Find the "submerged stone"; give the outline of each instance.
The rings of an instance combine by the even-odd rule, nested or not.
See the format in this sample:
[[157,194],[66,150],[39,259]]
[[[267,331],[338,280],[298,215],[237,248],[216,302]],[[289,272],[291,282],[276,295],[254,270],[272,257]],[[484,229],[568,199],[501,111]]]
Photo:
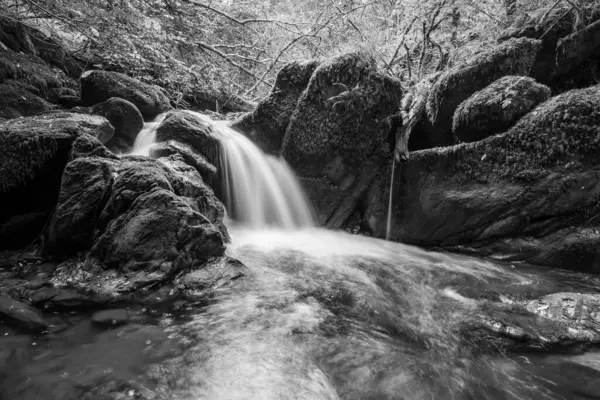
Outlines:
[[107,310],[99,311],[93,314],[91,318],[92,322],[99,325],[104,326],[117,326],[126,324],[129,320],[129,314],[128,310],[124,309],[113,309]]
[[0,295],[0,317],[9,323],[13,323],[19,328],[29,331],[38,332],[47,328],[48,324],[37,310],[25,304],[15,300],[7,296]]

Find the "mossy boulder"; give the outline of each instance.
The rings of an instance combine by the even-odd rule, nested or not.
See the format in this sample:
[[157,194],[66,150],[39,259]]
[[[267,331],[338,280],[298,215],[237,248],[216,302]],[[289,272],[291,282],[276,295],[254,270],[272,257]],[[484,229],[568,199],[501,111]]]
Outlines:
[[10,84],[0,84],[0,117],[8,119],[15,118],[22,116],[31,116],[46,111],[51,110],[54,106],[43,99],[22,88],[22,87]]
[[220,148],[219,140],[216,136],[210,121],[208,117],[203,118],[198,114],[182,111],[173,111],[168,113],[162,123],[157,127],[156,134],[156,142],[163,142],[173,140],[188,145],[197,152],[206,157],[209,162],[214,165],[218,165]]
[[522,76],[506,76],[495,81],[483,90],[477,92],[460,104],[455,112],[453,120],[453,132],[458,142],[470,142],[480,140],[492,135],[506,131],[529,111],[540,103],[550,98],[551,94],[550,89],[546,86],[538,83],[531,78]]
[[[499,254],[504,257],[564,268],[600,272],[600,234],[595,234],[600,226],[600,149],[600,85],[584,89],[573,90],[550,99],[533,109],[508,131],[476,142],[414,152],[409,160],[397,169],[393,185],[392,239],[414,244],[457,250],[473,250],[483,255]],[[390,182],[389,167],[385,166],[380,172],[380,180],[370,190],[366,202],[369,206],[363,217],[364,224],[376,235],[382,236],[385,230]]]
[[458,106],[476,92],[483,89],[499,78],[508,75],[519,75],[528,76],[541,46],[541,41],[525,38],[510,40],[502,43],[493,49],[476,56],[465,65],[453,68],[444,73],[435,83],[432,87],[428,97],[426,106],[427,116],[436,130],[451,134],[453,114]]
[[529,38],[541,40],[542,44],[541,49],[537,56],[530,76],[537,81],[550,87],[554,93],[559,93],[576,88],[582,88],[596,84],[594,76],[600,72],[599,68],[600,56],[597,50],[597,23],[600,19],[600,7],[594,2],[581,2],[580,7],[577,9],[567,2],[561,2],[549,8],[541,8],[529,17],[524,16],[516,20],[514,24],[502,33],[499,39],[500,42],[516,38]]
[[217,168],[212,164],[201,154],[196,151],[190,146],[174,140],[169,140],[169,141],[157,143],[150,150],[150,155],[155,158],[167,157],[178,154],[184,159],[186,163],[194,167],[200,174],[202,178],[209,186],[213,187],[214,182],[217,172]]
[[241,131],[264,151],[269,154],[279,154],[283,141],[284,135],[301,93],[307,88],[310,78],[320,62],[314,61],[295,61],[287,64],[278,72],[274,86],[266,98],[260,101],[254,111],[246,114],[232,123],[232,128]]
[[282,154],[298,174],[308,182],[312,179],[324,179],[329,193],[309,191],[309,196],[314,203],[322,196],[335,197],[335,202],[343,212],[322,216],[320,222],[331,227],[342,227],[359,203],[380,163],[392,154],[395,132],[392,128],[393,117],[398,113],[402,96],[402,88],[399,81],[378,71],[374,59],[363,53],[349,53],[321,63],[315,70],[306,88],[301,94],[285,134],[282,150]]
[[107,119],[115,129],[115,137],[120,137],[128,143],[132,145],[139,132],[144,128],[144,121],[142,115],[136,106],[132,103],[123,99],[114,97],[95,105],[91,109],[91,114],[99,115]]
[[81,135],[86,133],[93,136],[100,136],[105,129],[112,129],[106,120],[95,115],[90,122],[90,117],[67,113],[41,115],[10,120],[0,124],[0,186],[0,203],[4,205],[0,211],[0,247],[13,248],[28,244],[39,235],[58,197],[63,171],[69,160],[71,147],[74,141]]
[[10,50],[4,50],[0,49],[0,83],[5,83],[20,87],[30,92],[35,95],[56,104],[62,95],[75,93],[78,88],[77,82],[68,76],[62,71],[53,68],[45,62],[37,57],[32,55],[18,53]]
[[159,114],[171,109],[169,100],[160,88],[147,84],[123,74],[116,72],[94,70],[83,73],[80,80],[81,86],[81,98],[84,105],[91,106],[109,100],[110,98],[117,97],[128,101],[134,104],[139,110],[145,118],[152,118]]

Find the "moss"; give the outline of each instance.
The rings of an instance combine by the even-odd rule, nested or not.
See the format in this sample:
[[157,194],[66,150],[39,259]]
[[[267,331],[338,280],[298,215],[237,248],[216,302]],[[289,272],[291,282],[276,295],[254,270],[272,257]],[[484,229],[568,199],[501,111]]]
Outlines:
[[416,153],[413,158],[429,167],[444,172],[459,182],[479,182],[493,180],[537,180],[555,170],[566,170],[586,165],[597,165],[600,158],[600,111],[597,106],[600,101],[600,85],[584,89],[576,89],[550,99],[531,111],[506,133],[490,137],[479,142],[463,144],[448,148]]
[[533,79],[521,76],[506,76],[495,81],[483,90],[477,92],[460,104],[455,112],[453,120],[453,131],[457,139],[464,142],[476,141],[507,130],[531,109],[551,97],[551,91],[547,86],[539,84]]
[[292,117],[283,143],[283,153],[287,160],[297,169],[310,176],[317,176],[322,173],[326,165],[338,156],[342,157],[344,166],[353,171],[357,171],[363,167],[365,162],[375,162],[389,155],[390,151],[387,139],[390,127],[389,117],[398,111],[402,95],[402,90],[400,82],[377,71],[374,59],[363,53],[349,53],[323,63],[314,71],[306,90],[302,93]]
[[284,134],[299,98],[308,85],[310,78],[320,62],[312,60],[303,62],[292,62],[287,64],[278,72],[275,84],[268,96],[259,103],[254,111],[246,114],[231,125],[233,127],[243,132],[268,153],[273,154],[279,153],[282,145]]
[[584,62],[591,57],[597,54],[600,47],[600,20],[578,31],[559,40],[556,49],[556,64],[559,73],[568,71]]
[[477,56],[465,65],[454,68],[445,73],[433,86],[429,95],[427,103],[427,115],[433,125],[446,130],[451,128],[453,114],[457,106],[475,92],[484,88],[494,81],[506,75],[529,75],[532,66],[541,45],[540,41],[524,38],[508,40],[493,49]]
[[20,87],[6,84],[0,84],[0,117],[7,118],[15,118],[21,116],[27,116],[50,110],[53,106],[44,100],[34,95],[28,91]]

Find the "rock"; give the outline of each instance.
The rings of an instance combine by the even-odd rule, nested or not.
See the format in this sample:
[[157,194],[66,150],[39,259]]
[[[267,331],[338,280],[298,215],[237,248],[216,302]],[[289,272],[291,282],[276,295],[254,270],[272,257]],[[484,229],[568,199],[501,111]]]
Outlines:
[[280,154],[283,138],[291,117],[296,107],[299,97],[306,88],[313,73],[319,64],[318,60],[305,62],[292,62],[287,64],[278,72],[274,86],[268,96],[260,102],[253,111],[234,121],[231,127],[242,132],[247,136],[265,152],[269,154]]
[[129,320],[129,314],[128,310],[124,309],[113,309],[107,310],[99,311],[93,314],[91,320],[96,324],[103,326],[118,326],[126,324]]
[[0,51],[0,82],[20,87],[32,93],[32,94],[54,103],[58,101],[56,89],[76,89],[78,85],[76,81],[63,73],[52,68],[42,60],[33,55],[24,54],[11,51]]
[[51,104],[26,90],[20,87],[7,84],[0,84],[0,116],[7,119],[16,118],[22,116],[28,116],[37,114],[54,108]]
[[229,257],[224,256],[214,260],[199,268],[185,274],[181,277],[177,279],[177,283],[182,284],[186,289],[202,291],[209,289],[216,289],[244,276],[246,267],[239,261]]
[[[72,142],[81,134],[102,135],[111,125],[101,117],[92,117],[66,113],[59,113],[11,120],[0,124],[0,151],[2,155],[0,162],[0,203],[4,205],[0,211],[0,230],[3,234],[0,238],[0,246],[12,246],[28,245],[38,236],[47,220],[47,216],[54,206],[60,189],[62,173],[68,161]],[[14,222],[23,221],[22,229]],[[34,220],[26,216],[35,216]]]
[[113,137],[107,142],[106,143],[106,147],[112,152],[115,154],[126,154],[130,152],[132,148],[132,146],[131,145],[127,143],[127,141],[119,137]]
[[170,141],[158,143],[151,148],[150,155],[155,158],[168,157],[175,154],[180,154],[185,162],[196,169],[206,183],[212,187],[217,173],[216,167],[207,160],[204,156],[193,149],[192,147],[174,140],[168,140]]
[[63,259],[80,251],[88,249],[92,245],[93,235],[97,218],[108,201],[110,196],[116,167],[114,162],[106,159],[95,157],[85,157],[76,159],[68,164],[64,172],[56,208],[49,223],[44,244],[44,252],[56,258]]
[[427,98],[426,111],[427,117],[435,129],[445,132],[450,136],[452,133],[452,121],[456,108],[476,92],[483,89],[499,78],[508,75],[519,75],[528,76],[531,72],[534,61],[541,47],[541,42],[536,40],[522,38],[505,41],[493,49],[477,56],[465,65],[453,68],[442,74],[432,86]]
[[201,262],[209,257],[222,255],[225,249],[221,235],[218,230],[203,216],[194,210],[180,198],[168,190],[158,188],[138,197],[127,212],[110,222],[104,232],[95,243],[91,253],[108,267],[118,268],[125,271],[134,271],[142,269],[147,272],[159,269],[161,264],[171,262],[179,269],[186,265]]
[[[531,111],[506,133],[490,137],[478,142],[416,152],[397,171],[393,186],[392,239],[409,243],[457,250],[474,249],[480,254],[491,255],[500,252],[513,259],[540,263],[554,267],[600,271],[597,229],[600,222],[595,216],[600,214],[600,168],[597,161],[600,155],[600,117],[596,105],[600,99],[600,85],[585,89],[573,90],[548,100]],[[382,236],[385,229],[390,177],[387,169],[381,169],[379,188],[372,187],[366,202],[369,206],[363,220],[377,236]]]
[[2,16],[0,16],[0,41],[6,46],[17,53],[21,52],[25,54],[38,55],[25,26],[20,21]]
[[74,108],[80,106],[81,102],[81,98],[79,96],[75,95],[62,95],[58,98],[57,103],[66,108]]
[[358,172],[366,162],[377,162],[390,155],[390,145],[388,139],[390,128],[388,117],[396,113],[402,96],[401,83],[378,72],[374,60],[361,53],[351,53],[330,60],[319,65],[314,72],[305,91],[301,95],[285,135],[282,154],[302,177],[314,177],[321,176],[335,158],[340,156],[340,163],[352,173]]
[[94,105],[91,110],[91,114],[99,115],[106,118],[115,129],[115,137],[121,138],[131,145],[144,126],[144,121],[141,113],[133,103],[119,98],[113,97],[101,103]]
[[109,159],[118,160],[118,157],[116,156],[109,150],[95,137],[84,133],[75,140],[72,146],[70,157],[70,161],[74,160],[81,157],[97,157]]
[[224,92],[207,91],[203,88],[194,88],[183,93],[183,100],[190,104],[192,110],[200,110],[204,112],[210,111],[223,113],[240,112],[245,112],[252,111],[256,106],[256,104],[247,101],[233,94]]
[[392,128],[392,118],[397,112],[402,94],[400,82],[379,73],[373,60],[362,53],[351,53],[324,62],[316,68],[305,91],[301,94],[288,126],[283,144],[282,155],[305,182],[315,183],[319,190],[314,191],[307,187],[309,198],[316,204],[325,196],[336,204],[344,205],[336,208],[337,213],[321,213],[321,222],[329,227],[340,228],[351,217],[380,166],[391,154],[395,132]]
[[6,296],[0,295],[0,317],[17,326],[28,331],[37,332],[41,331],[47,328],[48,324],[42,317],[38,311],[30,307],[25,304]]
[[167,114],[162,123],[157,127],[156,134],[156,141],[159,142],[174,140],[188,145],[208,159],[209,162],[214,165],[219,161],[219,141],[215,136],[212,126],[209,122],[194,114],[183,111],[174,111]]
[[542,8],[529,18],[523,18],[508,29],[504,31],[498,41],[524,37],[542,40],[541,50],[536,58],[531,74],[532,78],[550,87],[554,93],[560,93],[571,89],[588,87],[597,83],[594,77],[599,71],[598,64],[600,57],[597,51],[598,42],[595,37],[598,27],[597,22],[600,18],[597,5],[592,2],[586,2],[578,12],[574,12],[569,3],[560,3],[548,10]]
[[81,77],[81,97],[84,104],[90,106],[109,100],[110,98],[117,97],[128,101],[134,104],[139,110],[145,118],[151,118],[171,108],[169,100],[160,88],[146,84],[121,73],[106,71],[97,71],[86,71]]
[[470,142],[480,140],[492,135],[506,131],[528,112],[540,103],[550,98],[551,92],[547,86],[539,84],[530,78],[521,76],[506,76],[497,80],[482,90],[475,93],[459,105],[455,112],[453,120],[453,131],[458,142]]

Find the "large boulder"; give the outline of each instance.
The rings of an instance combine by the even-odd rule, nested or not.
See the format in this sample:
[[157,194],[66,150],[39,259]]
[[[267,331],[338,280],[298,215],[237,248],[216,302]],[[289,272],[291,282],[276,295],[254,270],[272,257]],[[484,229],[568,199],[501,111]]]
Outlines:
[[399,109],[402,93],[400,82],[379,72],[373,59],[363,53],[350,53],[330,60],[321,64],[316,68],[291,117],[284,139],[282,154],[300,176],[311,200],[318,202],[320,198],[329,197],[338,205],[337,210],[348,210],[340,213],[320,213],[319,222],[330,227],[341,227],[353,212],[381,164],[391,154],[395,133],[392,122]]
[[194,167],[200,174],[202,178],[209,186],[213,187],[218,169],[212,164],[201,154],[196,151],[190,146],[174,140],[170,140],[165,142],[159,142],[150,149],[150,155],[154,158],[168,157],[176,154],[181,156],[187,164]]
[[575,88],[583,88],[597,83],[595,77],[600,71],[598,66],[600,61],[597,23],[600,19],[600,7],[594,2],[582,2],[577,8],[567,2],[560,2],[549,9],[541,8],[530,16],[525,16],[516,20],[514,24],[503,32],[499,39],[500,42],[516,38],[529,38],[541,40],[542,46],[535,60],[531,73],[532,78],[550,87],[554,93],[558,93]]
[[264,151],[269,154],[279,154],[283,141],[284,135],[301,93],[307,88],[310,78],[320,62],[314,61],[301,62],[297,61],[286,64],[278,73],[275,83],[270,93],[265,99],[261,100],[255,109],[234,121],[231,126],[242,132],[247,136]]
[[220,150],[220,143],[213,130],[213,126],[208,118],[203,118],[199,115],[194,113],[183,111],[174,111],[168,113],[165,118],[156,130],[156,142],[163,142],[173,140],[188,145],[197,152],[206,157],[211,164],[218,165]]
[[[393,195],[391,238],[408,243],[461,250],[471,249],[485,255],[502,254],[513,259],[570,269],[600,272],[600,218],[600,165],[600,114],[597,105],[600,100],[600,85],[584,89],[570,91],[546,101],[530,112],[507,132],[477,142],[413,153],[410,160],[398,168],[392,187]],[[390,177],[387,169],[382,169],[379,182],[370,189],[364,220],[375,236],[385,236]]]
[[136,106],[129,101],[119,98],[114,97],[95,105],[90,110],[91,114],[105,117],[115,129],[115,137],[121,138],[132,145],[138,134],[144,128],[144,121],[142,115]]
[[0,117],[8,119],[15,118],[22,116],[31,116],[46,111],[50,110],[54,107],[50,103],[26,90],[19,86],[10,84],[0,84]]
[[78,136],[85,134],[101,137],[110,133],[112,128],[106,120],[98,116],[93,117],[67,113],[58,113],[10,120],[0,124],[0,150],[2,154],[0,161],[0,201],[3,206],[0,212],[0,245],[4,248],[18,247],[30,243],[41,231],[58,197],[64,168],[68,162],[72,145]]
[[54,103],[58,102],[62,95],[75,95],[78,86],[76,81],[68,76],[63,72],[53,68],[36,56],[14,52],[10,50],[4,50],[0,49],[0,83],[8,83],[14,86],[19,86],[37,96]]
[[152,118],[159,114],[168,110],[171,108],[169,100],[160,88],[152,86],[120,73],[107,71],[92,70],[83,73],[80,80],[81,86],[81,99],[84,104],[90,106],[109,100],[110,98],[117,97],[128,101],[134,104],[139,110],[145,118]]
[[480,140],[492,135],[506,131],[529,111],[540,103],[550,98],[551,94],[550,89],[546,86],[538,83],[531,78],[520,76],[509,76],[498,79],[482,90],[477,92],[460,104],[455,112],[453,120],[453,132],[458,142],[470,142]]
[[451,69],[441,75],[432,86],[427,98],[426,111],[427,117],[436,130],[452,135],[452,121],[456,108],[476,92],[483,89],[499,78],[508,75],[519,75],[528,76],[531,72],[534,61],[541,47],[541,41],[525,38],[507,40],[494,48],[475,57],[466,64]]

